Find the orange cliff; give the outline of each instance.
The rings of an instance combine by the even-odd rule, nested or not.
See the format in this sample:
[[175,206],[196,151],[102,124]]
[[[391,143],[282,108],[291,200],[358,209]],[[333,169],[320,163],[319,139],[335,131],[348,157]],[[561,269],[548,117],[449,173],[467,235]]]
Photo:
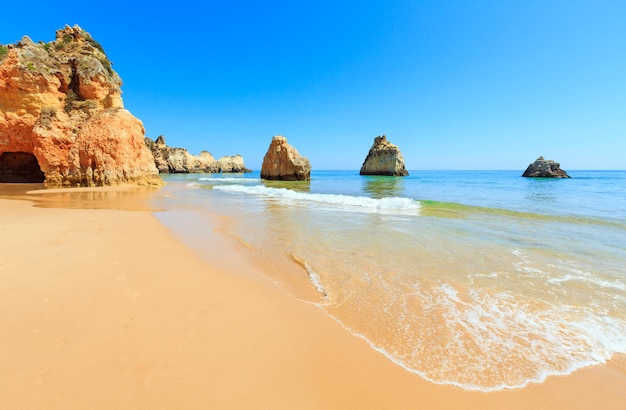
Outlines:
[[86,32],[77,26],[67,27],[56,31],[56,40],[49,43],[35,43],[26,36],[15,45],[0,46],[0,182],[43,182],[48,187],[71,186],[100,186],[130,183],[157,185],[162,183],[151,152],[144,144],[145,131],[142,123],[123,107],[120,89],[122,82],[100,45]]

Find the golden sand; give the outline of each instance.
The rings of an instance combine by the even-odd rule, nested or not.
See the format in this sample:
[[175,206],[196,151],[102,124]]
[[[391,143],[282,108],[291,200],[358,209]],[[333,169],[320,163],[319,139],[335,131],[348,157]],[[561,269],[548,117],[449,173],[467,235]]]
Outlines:
[[[135,190],[90,190],[82,194],[13,193],[0,200],[0,408],[5,409],[361,409],[562,409],[622,409],[626,401],[626,358],[619,356],[607,365],[586,368],[566,377],[551,377],[544,383],[521,389],[491,393],[467,392],[455,387],[434,385],[390,362],[315,306],[288,296],[260,273],[260,267],[244,257],[246,249],[216,232],[206,248],[216,263],[208,262],[181,243],[155,219],[146,200],[155,191]],[[9,188],[0,185],[0,196]]]

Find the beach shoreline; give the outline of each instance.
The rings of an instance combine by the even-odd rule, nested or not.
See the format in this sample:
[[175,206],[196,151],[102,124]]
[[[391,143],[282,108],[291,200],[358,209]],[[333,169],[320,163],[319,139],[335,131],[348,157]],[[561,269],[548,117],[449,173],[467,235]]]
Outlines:
[[607,364],[585,368],[563,377],[549,377],[545,382],[520,389],[483,393],[430,383],[392,363],[315,306],[291,297],[261,273],[263,268],[246,256],[246,249],[220,233],[218,220],[211,226],[210,243],[203,243],[203,256],[159,221],[149,201],[160,190],[140,188],[69,190],[1,195],[6,186],[0,186],[0,232],[4,242],[0,255],[0,332],[4,335],[0,344],[0,407],[8,409],[63,408],[405,408],[538,408],[621,408],[626,400],[626,357],[616,357]]

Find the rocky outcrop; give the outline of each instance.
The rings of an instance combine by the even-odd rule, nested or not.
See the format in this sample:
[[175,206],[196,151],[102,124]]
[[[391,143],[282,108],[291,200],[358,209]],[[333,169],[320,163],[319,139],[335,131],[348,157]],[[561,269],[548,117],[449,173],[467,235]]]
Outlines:
[[251,170],[245,167],[243,157],[240,155],[236,155],[232,156],[225,156],[218,159],[217,162],[221,173],[231,173],[252,172]]
[[27,36],[14,45],[0,46],[0,163],[0,181],[10,179],[22,170],[13,168],[17,157],[24,166],[39,168],[27,173],[38,178],[24,178],[30,182],[44,182],[47,187],[70,186],[99,186],[125,183],[162,184],[151,153],[144,144],[144,128],[142,123],[123,107],[121,95],[121,81],[100,45],[78,26],[66,27],[56,32],[56,40],[49,43],[35,43]]
[[167,147],[164,136],[160,136],[154,141],[148,138],[145,139],[145,143],[152,153],[154,157],[155,165],[160,173],[234,173],[251,172],[245,167],[243,157],[240,155],[222,157],[218,161],[207,151],[203,151],[197,156],[190,154],[187,149],[181,148]]
[[522,176],[525,177],[557,178],[571,178],[564,170],[560,169],[560,164],[552,160],[545,160],[543,156],[540,156],[535,162],[529,165],[525,171]]
[[278,135],[273,137],[269,148],[263,159],[262,167],[260,175],[262,179],[273,180],[287,180],[291,181],[298,180],[310,180],[311,167],[308,159],[300,155],[294,147],[287,143],[287,139],[282,136]]
[[409,174],[405,167],[404,158],[397,146],[388,142],[385,135],[374,138],[374,143],[370,149],[368,154],[360,170],[360,175],[376,175],[399,176],[406,176]]

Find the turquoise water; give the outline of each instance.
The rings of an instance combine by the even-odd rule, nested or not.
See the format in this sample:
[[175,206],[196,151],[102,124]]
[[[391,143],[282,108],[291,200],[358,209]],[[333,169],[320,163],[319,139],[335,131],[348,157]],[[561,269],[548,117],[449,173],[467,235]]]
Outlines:
[[202,211],[222,216],[222,230],[242,244],[251,257],[263,259],[269,276],[297,298],[314,303],[395,363],[431,381],[483,392],[520,387],[556,374],[568,374],[578,368],[604,362],[617,353],[626,353],[626,171],[569,171],[572,179],[526,179],[518,171],[413,171],[407,178],[360,176],[357,171],[314,171],[310,182],[261,181],[258,174],[171,175],[158,206],[168,211],[160,214],[161,221],[181,235],[191,237],[188,226],[183,229],[170,216],[180,212],[197,216],[194,240],[199,249],[197,231],[203,230]]

